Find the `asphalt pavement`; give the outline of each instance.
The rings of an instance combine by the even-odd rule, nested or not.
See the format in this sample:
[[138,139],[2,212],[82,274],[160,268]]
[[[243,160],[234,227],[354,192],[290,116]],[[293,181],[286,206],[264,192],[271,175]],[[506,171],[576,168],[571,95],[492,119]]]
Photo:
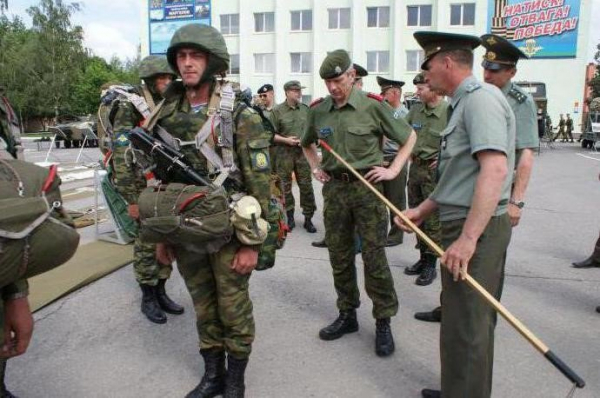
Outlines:
[[[358,310],[360,331],[327,343],[318,339],[318,330],[336,318],[335,296],[327,250],[311,247],[310,242],[323,236],[322,212],[318,211],[314,220],[318,233],[309,234],[301,228],[302,216],[297,208],[295,229],[278,255],[275,268],[252,274],[251,288],[256,324],[256,339],[246,377],[247,397],[419,397],[422,387],[439,387],[439,325],[420,322],[413,318],[414,312],[428,310],[437,305],[440,289],[439,279],[426,288],[418,286],[402,271],[418,259],[414,235],[406,236],[403,244],[387,250],[400,302],[399,314],[392,320],[397,352],[384,360],[374,354],[375,325],[371,315],[372,306],[362,286],[362,259],[357,256],[363,306]],[[198,351],[194,314],[191,301],[176,270],[166,287],[174,300],[186,306],[185,315],[170,316],[166,325],[151,325],[139,311],[141,294],[129,265],[37,312],[34,336],[27,354],[9,361],[7,383],[13,393],[22,398],[83,397],[184,397],[199,381],[204,369]],[[600,227],[600,153],[583,150],[576,144],[556,144],[554,149],[544,148],[536,160],[521,224],[514,229],[507,264],[503,304],[559,356],[586,380],[588,386],[574,395],[581,398],[600,397],[600,315],[594,311],[600,303],[600,268],[578,270],[571,267],[571,262],[585,258],[591,253]],[[565,397],[572,386],[555,368],[504,321],[500,319],[496,333],[496,350],[493,397]],[[56,157],[69,164],[62,173],[80,172],[73,163],[78,153],[76,149],[52,151]],[[65,183],[64,189],[71,190],[91,185],[90,178]],[[321,184],[314,182],[318,205],[322,209]],[[32,148],[26,153],[29,159],[46,160]],[[96,149],[85,149],[84,153],[92,159],[100,157]],[[88,241],[94,239],[92,226],[82,231]]]

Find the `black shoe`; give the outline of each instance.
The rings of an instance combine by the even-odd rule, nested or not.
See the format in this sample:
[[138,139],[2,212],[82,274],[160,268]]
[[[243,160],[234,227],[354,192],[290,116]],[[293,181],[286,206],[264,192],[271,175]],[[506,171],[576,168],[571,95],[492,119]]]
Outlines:
[[441,322],[441,307],[437,307],[433,310],[428,312],[418,312],[414,314],[415,319],[422,321],[429,322]]
[[376,319],[376,332],[375,351],[377,356],[384,357],[391,355],[395,350],[395,346],[390,324],[390,318],[385,318],[381,319]]
[[323,239],[319,241],[315,241],[310,244],[314,247],[322,248],[326,248],[327,246],[327,244],[324,237]]
[[6,389],[5,382],[5,376],[7,363],[7,359],[0,359],[0,398],[18,398]]
[[166,313],[178,315],[184,313],[184,308],[176,303],[170,299],[166,293],[165,287],[166,279],[160,279],[157,286],[156,295],[158,303],[162,310],[166,312]]
[[225,353],[223,350],[215,349],[209,349],[205,350],[199,350],[204,360],[205,366],[205,372],[199,384],[190,392],[186,396],[186,398],[211,398],[224,393],[225,388],[226,376],[227,372],[225,366]]
[[141,311],[151,322],[159,324],[163,324],[167,322],[167,318],[165,312],[161,308],[158,302],[156,292],[158,287],[142,284],[140,286],[143,294],[142,299],[141,307]]
[[579,262],[574,262],[572,263],[574,268],[585,268],[600,267],[600,263],[596,261],[595,260],[592,255],[590,257],[586,259]]
[[600,306],[599,306],[597,307],[596,308],[596,312],[600,313]]
[[434,265],[434,267],[431,267],[427,266],[429,267],[425,267],[415,281],[415,284],[421,286],[426,286],[431,284],[435,279],[437,275],[437,272]]
[[356,317],[356,310],[350,310],[348,311],[340,311],[339,315],[335,321],[331,324],[320,330],[319,335],[320,339],[327,341],[333,340],[337,339],[341,337],[345,334],[352,333],[358,331],[359,327]]
[[417,262],[410,266],[405,269],[404,272],[407,275],[417,275],[421,273],[424,267],[425,266],[424,261],[421,257]]
[[318,231],[317,230],[315,226],[313,224],[311,220],[311,217],[306,216],[305,219],[303,226],[306,230],[306,231],[310,233],[314,233]]
[[441,398],[441,391],[439,390],[427,389],[423,389],[421,392],[422,397],[425,398]]
[[245,370],[248,363],[248,359],[237,359],[229,355],[228,358],[228,366],[225,386],[225,390],[223,394],[223,398],[244,398],[245,390],[244,375],[245,377]]
[[292,210],[288,210],[286,214],[287,218],[287,224],[290,231],[294,229],[295,227],[294,212],[293,208]]

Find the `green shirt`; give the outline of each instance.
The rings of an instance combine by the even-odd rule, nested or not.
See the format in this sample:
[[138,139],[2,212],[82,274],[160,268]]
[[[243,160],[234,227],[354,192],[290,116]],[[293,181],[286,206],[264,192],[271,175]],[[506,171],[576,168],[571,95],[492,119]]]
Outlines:
[[[309,111],[306,129],[301,141],[301,146],[306,147],[320,139],[328,144],[355,169],[364,169],[383,165],[383,152],[381,148],[381,142],[384,136],[400,144],[404,144],[411,134],[411,127],[399,116],[395,117],[389,105],[375,98],[369,97],[366,93],[353,88],[347,103],[338,109],[335,105],[333,99],[329,96],[312,106]],[[342,171],[347,169],[329,153],[323,150],[322,167],[325,171]]]
[[[465,218],[472,204],[475,185],[480,169],[476,154],[481,151],[490,150],[501,152],[506,155],[508,170],[514,169],[515,153],[515,118],[505,97],[498,88],[489,84],[479,82],[474,76],[470,76],[461,83],[451,98],[449,109],[451,116],[447,126],[442,133],[439,166],[439,181],[430,198],[439,204],[440,221],[448,221]],[[503,184],[501,198],[494,215],[497,216],[506,213],[512,179],[510,173]]]
[[304,133],[309,107],[301,102],[297,106],[291,107],[285,100],[284,102],[276,106],[271,113],[269,118],[274,127],[277,134],[286,137],[294,136],[300,139]]
[[423,160],[432,160],[437,158],[439,152],[441,137],[441,133],[447,125],[448,115],[448,102],[442,99],[437,106],[431,108],[422,103],[418,103],[412,106],[405,120],[410,124],[417,135],[417,140],[412,152],[413,156]]
[[515,117],[516,125],[516,151],[528,148],[537,148],[539,145],[539,140],[537,128],[537,123],[536,106],[532,96],[516,84],[509,81],[501,90],[506,97]]

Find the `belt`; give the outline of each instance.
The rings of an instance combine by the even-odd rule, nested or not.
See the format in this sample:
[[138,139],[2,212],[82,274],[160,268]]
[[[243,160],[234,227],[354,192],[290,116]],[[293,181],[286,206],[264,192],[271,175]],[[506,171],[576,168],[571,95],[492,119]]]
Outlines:
[[[348,182],[354,182],[359,180],[354,174],[348,171],[349,172],[335,171],[326,171],[332,179],[339,181]],[[358,169],[360,170],[356,170],[360,175],[364,176],[371,169]]]

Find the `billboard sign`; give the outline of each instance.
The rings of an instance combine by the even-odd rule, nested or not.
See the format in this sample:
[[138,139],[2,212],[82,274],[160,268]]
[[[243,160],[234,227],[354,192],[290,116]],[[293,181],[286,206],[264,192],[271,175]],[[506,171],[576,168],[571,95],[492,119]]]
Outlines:
[[577,54],[577,39],[580,9],[580,0],[488,0],[488,28],[490,32],[504,37],[510,40],[526,54],[532,58],[575,58]]
[[211,0],[148,0],[149,14],[149,50],[150,54],[164,54],[175,31],[182,26],[191,23],[198,23],[211,25]]

